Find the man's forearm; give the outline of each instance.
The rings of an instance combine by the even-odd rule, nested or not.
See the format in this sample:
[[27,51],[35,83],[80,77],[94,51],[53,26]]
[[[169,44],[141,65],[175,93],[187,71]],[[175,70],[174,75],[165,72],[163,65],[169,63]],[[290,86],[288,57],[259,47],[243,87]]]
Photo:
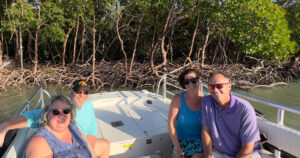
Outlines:
[[208,128],[205,126],[202,127],[201,136],[203,145],[204,155],[205,158],[211,158],[212,156],[212,145],[211,138],[208,132]]
[[16,129],[23,128],[27,126],[27,121],[25,117],[21,116],[17,116],[13,118],[3,122],[3,123],[0,124],[0,130],[4,130],[7,131],[12,129]]
[[94,149],[96,142],[97,139],[96,138],[94,135],[87,135],[87,138],[92,148],[93,149]]
[[242,147],[241,148],[235,157],[236,158],[250,158],[252,155],[254,147],[254,143],[249,143],[245,144],[242,144]]
[[16,116],[18,117],[15,117],[6,121],[2,122],[0,125],[0,147],[2,147],[6,133],[8,130],[15,129],[23,128],[27,126],[27,121],[25,117],[21,116]]

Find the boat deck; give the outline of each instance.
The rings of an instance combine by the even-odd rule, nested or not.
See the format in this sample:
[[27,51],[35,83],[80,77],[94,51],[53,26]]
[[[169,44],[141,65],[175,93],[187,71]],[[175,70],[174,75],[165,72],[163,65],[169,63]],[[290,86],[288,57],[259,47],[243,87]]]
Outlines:
[[[111,143],[111,147],[110,158],[167,158],[171,157],[171,147],[172,143],[169,136],[167,124],[168,114],[169,107],[171,100],[147,91],[143,90],[141,91],[124,91],[106,92],[91,94],[90,98],[94,105],[98,126],[97,138],[107,138]],[[262,124],[266,122],[265,119],[258,118],[261,128],[266,128],[261,131],[268,133],[269,138],[272,143],[285,139],[291,143],[289,144],[300,143],[299,138],[299,132],[290,129],[286,130],[271,122],[267,122],[268,124]],[[13,158],[22,156],[27,140],[34,130],[26,128],[20,131],[13,143],[4,157]],[[274,158],[275,156],[270,152],[266,150],[263,150],[263,158]],[[282,148],[283,149],[288,149],[297,154],[293,149],[300,146],[296,144],[294,146]],[[271,133],[276,129],[274,137]],[[295,134],[291,136],[289,133]]]
[[154,94],[147,91],[119,91],[117,92],[110,92],[91,94],[90,98],[94,105],[95,113],[98,123],[98,137],[103,137],[107,139],[111,142],[111,157],[135,157],[149,155],[163,155],[163,157],[170,157],[171,149],[171,141],[169,137],[167,124],[169,104],[169,100],[164,100],[158,97]]

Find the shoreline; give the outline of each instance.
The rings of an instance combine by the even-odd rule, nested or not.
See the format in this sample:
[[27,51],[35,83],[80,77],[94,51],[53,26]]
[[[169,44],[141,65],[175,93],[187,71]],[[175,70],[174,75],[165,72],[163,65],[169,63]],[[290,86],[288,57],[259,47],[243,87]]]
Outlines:
[[[102,62],[96,64],[94,85],[92,79],[92,65],[88,64],[70,66],[63,68],[60,66],[53,66],[41,65],[37,73],[33,75],[30,65],[22,70],[11,65],[9,65],[0,69],[0,96],[9,88],[32,87],[38,85],[48,86],[46,84],[57,84],[68,89],[74,81],[80,78],[86,80],[93,90],[98,91],[104,88],[112,90],[118,88],[141,89],[141,88],[154,90],[160,77],[153,72],[149,63],[140,63],[136,62],[133,68],[133,74],[128,75],[127,84],[124,84],[125,78],[124,65],[122,60],[115,62]],[[285,85],[286,83],[294,81],[300,78],[300,68],[299,63],[288,72],[282,65],[275,67],[268,66],[247,68],[247,66],[242,64],[214,65],[205,65],[201,69],[199,63],[193,63],[188,66],[180,64],[180,61],[168,63],[167,66],[157,71],[160,76],[165,72],[169,72],[176,71],[181,68],[192,67],[199,68],[202,75],[200,79],[205,82],[212,71],[221,71],[230,77],[236,89],[251,90],[256,87],[271,87],[280,84]],[[163,69],[167,69],[167,71],[163,71]]]

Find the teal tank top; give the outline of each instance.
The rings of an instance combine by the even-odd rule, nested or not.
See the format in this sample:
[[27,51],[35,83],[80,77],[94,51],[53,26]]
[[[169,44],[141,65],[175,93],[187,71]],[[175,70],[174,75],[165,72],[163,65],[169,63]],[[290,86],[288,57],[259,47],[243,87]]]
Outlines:
[[[202,126],[201,119],[201,109],[198,111],[194,111],[190,110],[188,106],[184,97],[184,92],[181,92],[180,95],[181,100],[181,104],[177,118],[175,125],[175,127],[178,138],[194,138],[201,139],[201,130]],[[204,93],[204,96],[206,96],[206,92],[202,92]]]

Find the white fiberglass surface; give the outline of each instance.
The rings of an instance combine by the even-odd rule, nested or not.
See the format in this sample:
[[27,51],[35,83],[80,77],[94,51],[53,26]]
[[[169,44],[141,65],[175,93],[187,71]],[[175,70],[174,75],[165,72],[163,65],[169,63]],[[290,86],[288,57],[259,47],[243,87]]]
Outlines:
[[[102,135],[106,138],[113,142],[123,141],[149,137],[150,135],[168,132],[167,129],[167,114],[168,104],[164,102],[160,101],[155,98],[144,95],[138,92],[122,91],[120,92],[111,92],[104,94],[99,97],[95,97],[91,98],[93,102],[95,109],[96,116],[98,120]],[[114,127],[111,124],[117,122],[122,122],[121,125]],[[151,100],[151,103],[147,102],[147,100]]]

